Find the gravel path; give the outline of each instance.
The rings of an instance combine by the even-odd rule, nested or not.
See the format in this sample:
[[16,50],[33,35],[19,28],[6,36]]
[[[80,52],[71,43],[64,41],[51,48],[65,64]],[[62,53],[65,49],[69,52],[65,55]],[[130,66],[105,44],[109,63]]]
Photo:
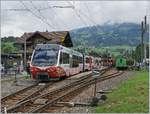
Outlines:
[[[97,84],[97,91],[102,90],[111,90],[116,89],[118,85],[119,85],[129,78],[129,77],[134,76],[134,72],[132,71],[128,71],[126,72],[122,75],[108,80],[98,83]],[[93,97],[94,89],[94,85],[92,85],[90,86],[80,94],[78,95],[69,102],[85,102],[83,103],[89,102],[89,100]],[[87,112],[91,113],[93,108],[91,107],[87,107],[88,106],[84,107],[66,107],[60,108],[60,109],[55,111],[55,112],[59,112],[59,113],[63,112],[68,113],[87,113]],[[97,96],[99,96],[99,93],[97,93]]]
[[20,79],[17,81],[17,85],[15,82],[14,84],[14,80],[1,81],[1,98],[2,98],[8,95],[16,92],[23,89],[36,83],[36,82],[32,80],[26,79],[22,78],[24,79]]

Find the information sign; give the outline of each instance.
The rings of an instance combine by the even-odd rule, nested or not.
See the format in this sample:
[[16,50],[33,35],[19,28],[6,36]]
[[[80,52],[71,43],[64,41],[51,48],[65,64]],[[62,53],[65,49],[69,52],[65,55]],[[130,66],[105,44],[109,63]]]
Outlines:
[[95,69],[93,69],[92,72],[92,77],[95,78],[99,77],[100,75],[100,74],[99,70]]

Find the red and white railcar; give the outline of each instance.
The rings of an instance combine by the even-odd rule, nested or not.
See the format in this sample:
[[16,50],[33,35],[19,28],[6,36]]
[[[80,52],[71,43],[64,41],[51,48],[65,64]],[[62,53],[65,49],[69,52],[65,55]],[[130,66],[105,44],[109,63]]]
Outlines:
[[[67,48],[57,44],[38,44],[32,55],[30,66],[30,69],[33,79],[41,80],[45,80],[47,81],[53,79],[59,79],[64,77],[68,77],[72,75],[77,74],[83,71],[84,71],[84,66],[83,68],[85,58],[83,58],[83,54],[80,53],[71,49]],[[87,64],[89,65],[86,68],[89,70],[91,70],[91,65],[90,58]]]
[[99,57],[94,57],[94,63],[93,61],[94,66],[93,64],[94,68],[100,69],[102,65],[101,66],[102,62],[101,64],[101,58]]
[[93,66],[93,62],[91,61],[93,61],[91,56],[86,56],[84,57],[84,61],[85,65],[84,63],[84,70],[86,71],[88,71],[92,70]]

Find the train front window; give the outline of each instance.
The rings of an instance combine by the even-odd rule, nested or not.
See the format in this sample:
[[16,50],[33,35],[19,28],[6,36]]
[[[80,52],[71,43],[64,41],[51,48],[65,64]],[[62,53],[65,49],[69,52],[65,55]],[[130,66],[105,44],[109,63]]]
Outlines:
[[58,51],[52,50],[36,50],[33,57],[32,64],[35,66],[41,66],[39,67],[44,66],[52,66],[56,64],[57,62]]

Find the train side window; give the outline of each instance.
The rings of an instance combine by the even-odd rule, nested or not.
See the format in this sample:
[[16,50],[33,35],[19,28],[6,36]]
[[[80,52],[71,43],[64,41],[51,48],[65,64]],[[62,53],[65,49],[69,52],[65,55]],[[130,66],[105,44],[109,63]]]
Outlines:
[[60,64],[69,64],[69,54],[68,53],[60,52]]
[[89,63],[89,58],[86,58],[86,63]]
[[74,55],[72,57],[72,67],[78,67],[79,65],[79,61],[78,56]]
[[79,62],[82,63],[83,63],[83,58],[81,57],[79,57]]

